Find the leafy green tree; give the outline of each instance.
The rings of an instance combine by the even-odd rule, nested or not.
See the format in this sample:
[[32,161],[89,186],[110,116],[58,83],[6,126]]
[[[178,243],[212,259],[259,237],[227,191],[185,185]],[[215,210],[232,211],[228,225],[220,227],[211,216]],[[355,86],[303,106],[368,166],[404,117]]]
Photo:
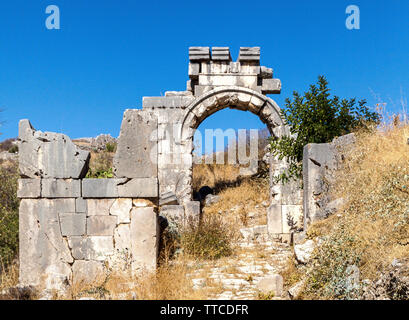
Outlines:
[[289,169],[276,177],[277,181],[285,182],[292,178],[297,178],[302,176],[302,163],[303,149],[306,144],[313,143],[325,143],[330,142],[336,137],[350,133],[360,128],[369,129],[380,122],[380,115],[375,112],[371,112],[367,106],[365,100],[360,100],[357,105],[355,98],[347,99],[341,99],[336,96],[331,97],[328,82],[324,76],[319,76],[316,84],[311,85],[309,91],[302,96],[297,92],[293,91],[293,101],[287,97],[285,107],[282,111],[282,116],[290,130],[291,136],[286,136],[279,138],[271,138],[271,149],[273,154],[279,157],[280,161],[285,158],[289,165]]

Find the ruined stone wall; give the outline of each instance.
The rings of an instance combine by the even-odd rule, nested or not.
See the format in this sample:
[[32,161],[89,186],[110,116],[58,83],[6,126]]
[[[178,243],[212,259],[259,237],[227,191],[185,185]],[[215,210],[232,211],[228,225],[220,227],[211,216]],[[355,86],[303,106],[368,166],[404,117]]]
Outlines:
[[[281,85],[280,79],[273,79],[273,69],[260,66],[260,48],[241,48],[237,62],[232,61],[228,47],[191,47],[189,51],[189,79],[186,90],[181,92],[169,91],[160,97],[143,97],[143,109],[128,109],[124,113],[113,166],[114,179],[85,179],[90,157],[89,151],[78,149],[65,134],[35,131],[28,120],[21,120],[19,126],[19,161],[21,178],[19,182],[18,196],[22,199],[20,207],[20,283],[27,285],[42,285],[49,289],[63,289],[65,285],[81,280],[96,281],[98,275],[117,270],[129,269],[135,273],[143,269],[154,270],[157,264],[160,216],[177,223],[198,222],[200,218],[200,203],[192,200],[192,186],[193,134],[202,121],[214,113],[224,108],[233,108],[254,113],[266,124],[272,135],[279,137],[289,133],[280,114],[280,107],[265,94],[280,93]],[[301,190],[296,182],[284,186],[271,180],[270,197],[272,202],[267,215],[269,233],[274,236],[289,235],[299,228],[302,204]],[[271,158],[270,173],[271,177],[286,169],[286,161]]]
[[334,139],[331,143],[313,144],[309,144],[304,147],[303,154],[303,197],[304,219],[304,230],[307,230],[308,226],[312,223],[326,218],[342,206],[344,200],[340,198],[335,199],[332,194],[332,189],[336,182],[335,177],[335,173],[342,165],[346,148],[355,142],[355,138],[354,134],[350,134]]
[[[99,282],[107,273],[116,271],[137,272],[156,269],[159,237],[159,228],[157,216],[158,188],[156,168],[141,177],[128,170],[122,178],[106,179],[84,179],[88,169],[89,152],[78,149],[66,135],[34,130],[28,120],[21,120],[19,126],[19,166],[21,178],[18,183],[18,196],[21,200],[19,212],[20,264],[20,284],[29,285],[62,291],[70,284],[77,282]],[[116,164],[121,167],[121,160]]]

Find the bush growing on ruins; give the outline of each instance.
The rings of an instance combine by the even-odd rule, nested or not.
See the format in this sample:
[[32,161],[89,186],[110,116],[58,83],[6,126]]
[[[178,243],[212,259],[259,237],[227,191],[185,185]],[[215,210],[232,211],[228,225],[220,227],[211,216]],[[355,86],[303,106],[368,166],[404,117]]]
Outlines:
[[17,182],[18,176],[17,163],[15,166],[11,166],[6,168],[0,167],[0,266],[2,265],[7,266],[16,256],[18,248],[18,213],[19,201],[17,197]]
[[297,92],[293,92],[293,101],[287,98],[285,107],[282,111],[282,116],[286,123],[290,129],[291,136],[285,136],[281,138],[271,140],[271,147],[272,153],[282,159],[287,159],[289,166],[288,170],[284,172],[275,178],[280,181],[285,182],[292,178],[301,177],[302,171],[302,164],[303,148],[306,144],[313,143],[327,143],[332,141],[335,137],[344,135],[355,131],[359,129],[370,129],[380,122],[380,115],[375,112],[371,112],[367,106],[365,100],[361,100],[356,105],[356,99],[341,99],[336,96],[330,97],[330,90],[328,87],[328,82],[324,76],[319,76],[317,84],[310,86],[310,90],[302,96]]
[[117,144],[116,146],[116,143],[107,143],[106,146],[106,151],[109,152],[115,152]]

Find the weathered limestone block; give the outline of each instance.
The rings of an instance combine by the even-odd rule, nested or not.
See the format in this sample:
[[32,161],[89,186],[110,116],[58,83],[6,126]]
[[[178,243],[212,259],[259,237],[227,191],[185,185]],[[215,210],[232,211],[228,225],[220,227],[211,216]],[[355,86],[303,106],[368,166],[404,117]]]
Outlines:
[[114,234],[115,246],[115,250],[119,251],[120,252],[126,251],[130,251],[131,247],[131,241],[130,224],[120,224],[115,230]]
[[127,109],[124,114],[117,146],[117,150],[114,157],[114,172],[117,177],[136,178],[146,178],[157,177],[157,133],[158,125],[157,118],[154,113],[145,110]]
[[87,200],[86,200],[82,198],[76,198],[75,207],[75,212],[80,213],[87,213]]
[[91,216],[87,217],[87,235],[92,236],[113,236],[114,234],[114,230],[117,224],[117,217],[115,216],[104,216],[99,215],[95,216]]
[[282,209],[282,205],[280,204],[272,204],[267,210],[267,226],[269,234],[282,234],[283,232],[283,228]]
[[262,82],[262,87],[261,89],[263,94],[277,94],[281,93],[281,80],[279,79],[263,79]]
[[307,240],[305,243],[301,244],[294,245],[294,252],[296,260],[300,263],[305,264],[309,262],[311,258],[313,252],[315,248],[315,244],[313,240]]
[[137,272],[143,270],[153,271],[156,270],[158,253],[159,233],[159,228],[158,219],[153,207],[146,207],[144,208],[133,208],[131,212],[131,222],[130,227],[131,237],[132,271]]
[[271,79],[273,76],[273,70],[272,68],[268,68],[264,66],[261,66],[260,69],[260,77],[263,79]]
[[100,179],[94,178],[96,179],[82,179],[82,198],[115,198],[119,197],[118,190],[118,185],[127,181],[128,180],[124,178],[120,179]]
[[200,201],[188,201],[184,203],[184,214],[186,222],[186,223],[196,225],[199,223],[201,216]]
[[346,148],[355,142],[355,138],[354,133],[334,139],[332,143],[318,144],[309,144],[304,147],[303,156],[303,181],[304,189],[303,194],[304,216],[304,230],[313,222],[324,219],[334,212],[343,205],[345,199],[331,199],[331,187],[335,182],[335,172],[341,167],[343,160],[343,155]]
[[118,185],[118,193],[119,197],[128,198],[153,198],[158,196],[158,178],[136,178],[134,179],[129,179],[124,183]]
[[66,135],[57,133],[36,131],[28,120],[20,120],[19,127],[19,166],[20,172],[23,177],[38,178],[60,178],[64,179],[69,178],[83,178],[87,173],[90,156],[89,152],[79,149]]
[[254,61],[256,62],[260,60],[260,47],[240,47],[239,56],[238,60],[241,62],[244,61]]
[[86,231],[86,214],[78,213],[59,213],[60,224],[61,228],[61,232],[63,236],[80,236],[85,235]]
[[210,60],[210,48],[208,47],[189,47],[189,60],[192,61],[205,61]]
[[178,204],[178,200],[174,192],[164,192],[166,193],[162,193],[159,200],[159,204],[160,206],[167,205],[176,205]]
[[200,63],[196,62],[190,62],[189,65],[188,74],[191,79],[197,79],[200,72]]
[[302,205],[282,205],[282,213],[283,229],[282,233],[290,233],[298,231],[298,230],[303,228],[303,216]]
[[130,223],[130,212],[132,208],[132,199],[128,198],[120,198],[115,200],[110,209],[110,214],[114,216],[117,216],[118,222],[118,224],[125,223]]
[[231,56],[229,47],[212,47],[212,60],[231,61]]
[[172,109],[174,110],[179,108],[183,109],[187,107],[194,99],[194,97],[189,95],[187,96],[183,95],[185,96],[168,96],[162,97],[164,96],[158,97],[143,97],[143,109],[161,108]]
[[107,216],[110,214],[110,210],[112,206],[116,200],[112,199],[87,199],[87,205],[88,209],[87,214],[89,216],[99,215],[103,215]]
[[60,290],[64,289],[64,283],[69,282],[71,278],[71,269],[70,265],[73,261],[68,245],[61,233],[58,212],[74,212],[75,208],[75,199],[23,199],[20,204],[19,213],[19,243],[20,267],[19,280],[21,285],[44,286],[48,289],[55,289]]
[[89,236],[85,237],[77,236],[68,237],[68,243],[71,249],[72,255],[76,260],[88,260],[105,261],[110,256],[114,253],[113,236]]
[[100,262],[96,261],[76,260],[72,267],[72,272],[73,284],[78,286],[79,285],[91,285],[97,287],[103,284],[105,280],[106,275],[103,264]]
[[41,179],[18,179],[18,184],[17,197],[22,198],[40,198],[41,194]]
[[81,180],[65,179],[42,179],[41,188],[41,193],[42,197],[47,198],[76,198],[81,196]]
[[275,275],[268,276],[261,279],[257,284],[257,289],[264,294],[274,294],[275,297],[281,297],[283,293],[283,289],[284,281],[282,276],[278,274],[273,274]]
[[170,221],[171,221],[177,224],[183,224],[185,216],[184,207],[183,205],[165,205],[160,208],[160,216],[164,217]]

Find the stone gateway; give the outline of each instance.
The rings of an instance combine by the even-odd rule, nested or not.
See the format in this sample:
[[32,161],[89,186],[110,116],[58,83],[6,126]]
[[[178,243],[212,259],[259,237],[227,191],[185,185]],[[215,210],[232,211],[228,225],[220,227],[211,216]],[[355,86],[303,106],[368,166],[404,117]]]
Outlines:
[[[267,94],[279,94],[281,90],[281,81],[273,77],[273,70],[260,65],[260,47],[241,47],[237,61],[233,61],[228,47],[190,47],[189,52],[188,80],[186,90],[181,92],[169,91],[162,97],[143,97],[143,108],[125,110],[121,126],[117,149],[114,159],[114,177],[109,179],[85,179],[90,159],[90,153],[79,148],[64,134],[36,131],[28,120],[21,120],[19,124],[19,166],[21,177],[19,181],[18,195],[21,199],[20,212],[20,284],[60,290],[78,280],[91,281],[108,270],[123,269],[130,265],[132,272],[156,270],[160,227],[158,221],[158,215],[184,223],[188,221],[199,222],[200,204],[193,200],[192,182],[193,140],[194,133],[202,121],[214,113],[225,108],[232,108],[255,113],[267,126],[272,136],[278,137],[290,133],[280,115],[280,108]],[[302,228],[302,193],[297,181],[284,185],[270,181],[270,205],[267,213],[269,234],[273,237],[287,237],[294,231],[288,221],[295,221]],[[286,169],[286,161],[270,157],[270,178]]]

